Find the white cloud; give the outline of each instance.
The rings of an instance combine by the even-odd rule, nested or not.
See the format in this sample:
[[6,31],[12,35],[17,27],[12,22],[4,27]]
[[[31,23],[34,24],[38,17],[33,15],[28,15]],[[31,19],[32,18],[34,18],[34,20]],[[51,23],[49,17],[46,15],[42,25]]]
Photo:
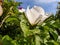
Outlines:
[[55,2],[56,1],[60,1],[60,0],[33,0],[36,2],[47,3]]

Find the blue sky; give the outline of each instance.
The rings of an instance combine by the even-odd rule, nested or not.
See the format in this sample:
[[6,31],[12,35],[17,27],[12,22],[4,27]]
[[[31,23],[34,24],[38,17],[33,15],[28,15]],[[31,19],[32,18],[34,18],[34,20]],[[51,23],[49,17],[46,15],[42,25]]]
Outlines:
[[57,3],[59,1],[60,1],[60,0],[21,0],[17,0],[15,1],[23,2],[23,4],[21,4],[22,7],[26,9],[29,4],[31,8],[32,7],[35,5],[40,6],[43,8],[44,8],[45,12],[50,13],[54,13],[55,14],[56,13]]

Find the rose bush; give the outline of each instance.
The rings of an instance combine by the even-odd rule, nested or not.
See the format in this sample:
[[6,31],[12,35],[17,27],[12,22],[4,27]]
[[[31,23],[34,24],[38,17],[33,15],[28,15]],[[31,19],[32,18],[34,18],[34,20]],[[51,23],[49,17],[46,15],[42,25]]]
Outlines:
[[57,16],[56,14],[56,16],[52,15],[42,23],[43,24],[31,26],[26,17],[25,18],[25,13],[24,12],[22,13],[19,12],[17,7],[19,7],[17,6],[21,4],[21,2],[16,2],[13,0],[8,1],[10,0],[4,0],[3,7],[3,14],[0,18],[0,45],[59,45],[60,43],[59,37],[60,33],[59,35],[60,31],[60,19],[55,17]]

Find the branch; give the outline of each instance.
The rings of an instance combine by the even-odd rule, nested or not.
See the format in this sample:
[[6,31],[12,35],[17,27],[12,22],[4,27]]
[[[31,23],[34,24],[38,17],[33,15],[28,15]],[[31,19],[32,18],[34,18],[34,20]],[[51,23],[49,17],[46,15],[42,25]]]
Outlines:
[[6,19],[11,15],[9,15],[5,17],[2,21],[0,25],[0,29],[1,28]]

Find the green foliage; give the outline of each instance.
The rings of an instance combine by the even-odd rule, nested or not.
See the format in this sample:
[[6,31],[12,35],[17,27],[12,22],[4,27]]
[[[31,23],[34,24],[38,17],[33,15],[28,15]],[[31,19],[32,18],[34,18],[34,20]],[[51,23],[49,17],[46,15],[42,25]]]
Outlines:
[[[59,33],[60,29],[60,24],[59,19],[58,19],[53,15],[52,15],[41,24],[39,25],[31,26],[27,19],[26,20],[25,13],[21,13],[19,12],[17,6],[18,8],[18,4],[19,6],[21,2],[14,2],[14,0],[9,0],[11,1],[7,0],[4,0],[3,6],[3,10],[4,10],[3,14],[0,18],[0,23],[1,21],[0,28],[0,44],[3,45],[59,45],[60,44],[60,40],[59,39],[58,40],[59,36],[60,31]],[[2,24],[2,25],[1,26],[1,24]]]

